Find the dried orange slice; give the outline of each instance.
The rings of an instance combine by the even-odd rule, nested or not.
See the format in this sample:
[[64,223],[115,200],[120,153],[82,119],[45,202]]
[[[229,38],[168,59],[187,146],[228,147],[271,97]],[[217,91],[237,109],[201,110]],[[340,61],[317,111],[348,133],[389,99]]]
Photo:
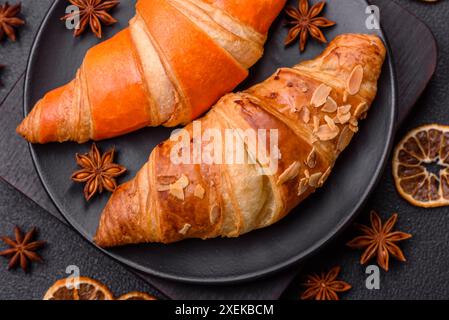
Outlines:
[[90,278],[82,277],[75,278],[71,277],[57,281],[52,285],[44,296],[44,300],[113,300],[114,298],[110,290],[103,284]]
[[140,292],[130,292],[128,293],[123,295],[116,299],[119,300],[157,300],[157,298],[153,296],[146,293]]
[[393,160],[393,171],[396,187],[401,196],[412,204],[416,206],[428,208],[445,206],[449,206],[449,126],[433,124],[416,128],[406,135],[396,148]]

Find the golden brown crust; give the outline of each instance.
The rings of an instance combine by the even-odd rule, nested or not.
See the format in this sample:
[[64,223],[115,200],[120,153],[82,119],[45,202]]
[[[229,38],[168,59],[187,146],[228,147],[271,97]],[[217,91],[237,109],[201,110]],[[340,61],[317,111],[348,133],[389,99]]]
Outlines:
[[247,76],[248,70],[262,55],[267,30],[285,3],[285,0],[265,0],[263,7],[258,3],[246,3],[240,11],[234,0],[224,0],[215,3],[199,0],[138,0],[136,16],[131,20],[129,27],[110,39],[90,49],[74,80],[67,85],[50,92],[40,101],[17,129],[18,133],[32,143],[62,142],[69,140],[81,143],[90,139],[99,140],[118,136],[148,126],[174,126],[188,122],[202,114],[224,94],[232,90]]
[[[206,116],[184,128],[192,138],[195,125],[201,124],[202,134],[208,129],[215,129],[225,137],[225,129],[277,130],[278,134],[280,160],[276,171],[269,173],[266,164],[258,153],[253,153],[254,142],[241,136],[240,140],[245,142],[245,156],[255,155],[256,162],[236,164],[206,164],[203,160],[196,164],[179,164],[172,161],[171,155],[178,141],[165,141],[155,148],[148,162],[135,179],[119,188],[112,196],[103,213],[95,240],[97,244],[104,247],[143,242],[159,242],[168,243],[190,238],[236,237],[252,230],[268,226],[278,221],[326,181],[338,156],[347,146],[358,129],[358,121],[364,118],[376,94],[377,83],[385,56],[385,49],[379,37],[366,35],[343,35],[335,39],[317,59],[289,68],[280,69],[266,81],[243,92],[225,95]],[[205,154],[208,144],[201,144],[201,151]],[[267,143],[266,150],[268,155],[273,155],[271,148]],[[192,151],[194,141],[188,140]]]

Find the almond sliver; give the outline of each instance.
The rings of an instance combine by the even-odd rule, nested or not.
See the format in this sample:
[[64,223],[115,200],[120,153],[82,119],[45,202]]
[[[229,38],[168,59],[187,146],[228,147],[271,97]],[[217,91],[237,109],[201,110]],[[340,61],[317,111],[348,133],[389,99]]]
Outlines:
[[346,84],[346,88],[347,92],[351,95],[356,95],[360,90],[363,79],[364,71],[362,66],[361,65],[357,65],[352,71],[348,79]]
[[200,199],[203,199],[204,198],[205,190],[202,186],[203,185],[197,184],[199,185],[196,185],[194,192],[194,196]]
[[314,188],[320,187],[319,186],[319,182],[323,174],[320,172],[319,172],[312,175],[311,176],[309,180],[309,185]]
[[296,161],[290,165],[280,176],[277,183],[279,185],[281,185],[290,180],[294,179],[299,173],[299,171],[301,166],[299,162],[297,161]]
[[328,97],[326,102],[322,109],[321,109],[323,112],[332,113],[336,111],[337,111],[338,106],[334,99],[330,97]]
[[354,117],[359,118],[366,112],[368,111],[368,104],[366,102],[362,102],[357,106],[355,111],[354,113]]
[[333,139],[337,137],[339,133],[340,130],[336,126],[333,130],[327,125],[322,125],[316,133],[316,135],[320,141],[328,141]]
[[325,104],[332,90],[332,88],[324,84],[321,84],[315,91],[311,99],[311,105],[318,108]]

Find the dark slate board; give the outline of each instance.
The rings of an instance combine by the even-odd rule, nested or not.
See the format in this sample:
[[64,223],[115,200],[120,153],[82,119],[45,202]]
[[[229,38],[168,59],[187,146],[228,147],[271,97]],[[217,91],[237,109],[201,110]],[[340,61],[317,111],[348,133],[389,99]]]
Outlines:
[[[433,37],[429,30],[411,14],[401,8],[391,0],[371,0],[370,2],[377,5],[381,8],[381,22],[391,44],[398,76],[399,102],[400,116],[399,120],[403,120],[417,100],[434,72],[436,64],[436,45]],[[15,126],[20,122],[23,96],[23,77],[21,77],[13,88],[0,107],[3,112],[0,121],[0,160],[3,165],[0,168],[0,177],[1,177],[54,216],[64,222],[62,218],[43,189],[34,169],[29,153],[27,144],[14,134]],[[141,274],[139,275],[159,289],[169,297],[175,299],[274,299],[278,298],[299,270],[295,269],[256,283],[242,285],[230,287],[201,287],[175,283]],[[415,30],[411,34],[409,30]]]
[[[27,196],[62,222],[67,223],[55,207],[44,190],[35,170],[29,153],[28,146],[21,138],[14,134],[15,127],[22,117],[22,113],[18,111],[22,103],[23,95],[22,85],[13,90],[0,108],[3,112],[3,116],[0,120],[0,149],[4,151],[0,153],[0,161],[4,164],[0,168],[0,177],[2,178]],[[179,299],[201,299],[207,297],[211,298],[248,299],[275,299],[280,296],[296,273],[297,269],[295,272],[281,274],[269,279],[265,280],[262,287],[258,283],[230,287],[217,290],[217,287],[204,287],[199,290],[189,285],[172,282],[140,273],[137,274],[154,285],[170,298]],[[269,288],[271,290],[261,290]]]

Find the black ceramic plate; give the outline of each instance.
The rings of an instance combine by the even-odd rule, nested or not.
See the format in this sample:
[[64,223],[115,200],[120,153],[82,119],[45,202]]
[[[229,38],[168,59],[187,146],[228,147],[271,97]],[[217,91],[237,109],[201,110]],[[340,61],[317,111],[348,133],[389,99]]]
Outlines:
[[[254,279],[282,269],[303,259],[324,245],[348,224],[362,205],[374,186],[385,164],[392,140],[396,103],[395,83],[391,60],[389,55],[379,85],[379,92],[375,103],[355,140],[338,161],[337,166],[325,187],[292,212],[287,218],[273,226],[233,239],[191,240],[169,245],[151,244],[128,246],[104,251],[125,264],[147,273],[175,280],[200,283],[223,283]],[[100,42],[90,33],[76,39],[59,19],[64,14],[67,1],[55,1],[37,36],[30,58],[25,86],[25,113],[29,112],[36,101],[48,91],[65,83],[72,79],[88,48]],[[71,225],[90,241],[96,230],[101,212],[108,199],[108,193],[96,198],[88,205],[83,198],[82,186],[71,182],[70,175],[76,168],[74,157],[76,152],[84,153],[88,151],[90,144],[79,145],[71,143],[30,146],[34,162],[44,185],[56,205]],[[263,59],[250,71],[250,77],[241,87],[245,87],[263,80],[279,67],[293,65],[302,60],[312,58],[321,52],[326,46],[310,41],[305,54],[300,55],[297,46],[285,49],[283,43],[288,30],[283,26],[285,17],[282,13],[272,28]],[[131,179],[142,165],[146,162],[152,148],[169,136],[171,130],[164,128],[148,128],[119,138],[102,142],[98,145],[103,151],[115,145],[118,151],[118,162],[129,168],[129,172],[120,182]],[[372,33],[377,31],[367,30],[365,23],[367,16],[365,12],[367,5],[364,0],[329,0],[325,13],[329,18],[338,22],[337,26],[326,31],[327,38],[332,39],[338,34],[350,32]],[[123,1],[113,13],[120,22],[112,27],[105,29],[107,37],[127,26],[127,20],[134,15],[134,1]],[[298,0],[291,0],[291,4],[296,4]]]

